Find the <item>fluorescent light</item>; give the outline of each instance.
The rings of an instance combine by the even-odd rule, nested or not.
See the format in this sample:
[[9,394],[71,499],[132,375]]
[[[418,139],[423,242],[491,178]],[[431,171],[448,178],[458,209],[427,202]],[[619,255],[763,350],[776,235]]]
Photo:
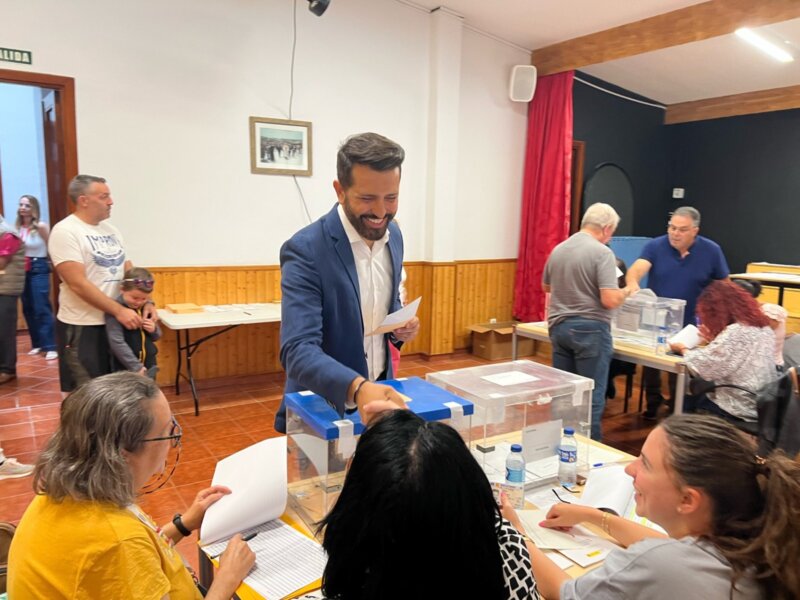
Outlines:
[[740,28],[735,31],[738,36],[761,50],[778,61],[786,63],[794,61],[794,57],[789,52],[763,37],[749,28]]

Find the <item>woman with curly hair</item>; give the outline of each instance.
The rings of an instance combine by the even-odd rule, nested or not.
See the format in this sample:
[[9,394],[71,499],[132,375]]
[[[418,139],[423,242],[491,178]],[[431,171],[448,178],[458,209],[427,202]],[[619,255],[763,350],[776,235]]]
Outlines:
[[[757,301],[740,287],[728,281],[714,281],[708,285],[698,299],[696,313],[700,320],[700,335],[708,341],[708,345],[689,350],[681,344],[671,344],[672,350],[684,355],[687,368],[698,377],[718,384],[732,384],[756,392],[777,376],[774,362],[775,336],[767,317],[762,311]],[[741,421],[757,422],[756,400],[754,395],[735,388],[721,387],[705,396],[687,398],[686,409],[702,410],[718,415],[734,423]]]

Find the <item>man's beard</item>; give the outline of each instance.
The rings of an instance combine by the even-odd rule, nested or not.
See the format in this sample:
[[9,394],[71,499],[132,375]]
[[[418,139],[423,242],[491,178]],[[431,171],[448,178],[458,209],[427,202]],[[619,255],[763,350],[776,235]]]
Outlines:
[[343,209],[349,221],[353,226],[359,235],[364,239],[370,241],[376,241],[382,238],[385,234],[390,222],[394,217],[394,213],[385,213],[385,225],[379,229],[372,228],[364,222],[368,218],[378,218],[374,214],[365,214],[357,217],[350,209],[349,205],[349,201],[346,197],[343,205]]

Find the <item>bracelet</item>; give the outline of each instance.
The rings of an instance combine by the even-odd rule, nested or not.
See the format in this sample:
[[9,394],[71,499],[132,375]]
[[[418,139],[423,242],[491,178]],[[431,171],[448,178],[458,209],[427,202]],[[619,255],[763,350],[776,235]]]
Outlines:
[[357,386],[354,392],[353,397],[353,401],[356,405],[357,403],[357,395],[359,392],[361,388],[368,380],[369,379],[364,378]]
[[185,537],[191,535],[191,532],[184,524],[181,517],[182,517],[181,513],[176,513],[172,520],[173,524],[180,534]]
[[601,526],[604,532],[610,536],[611,535],[610,531],[609,522],[610,513],[606,512],[603,512],[602,523],[601,521]]

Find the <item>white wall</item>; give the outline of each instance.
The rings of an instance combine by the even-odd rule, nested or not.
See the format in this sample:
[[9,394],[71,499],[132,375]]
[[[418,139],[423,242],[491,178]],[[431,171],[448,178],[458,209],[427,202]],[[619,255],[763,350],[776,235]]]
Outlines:
[[[250,174],[248,116],[288,118],[293,1],[289,0],[182,0],[103,3],[92,0],[6,0],[0,27],[4,46],[32,50],[34,65],[16,68],[75,77],[80,172],[107,176],[116,202],[111,219],[122,230],[134,261],[151,266],[277,264],[280,244],[307,221],[291,177]],[[321,19],[308,12],[306,0],[298,0],[293,118],[313,121],[314,175],[298,179],[313,219],[327,211],[336,199],[330,184],[335,176],[335,152],[341,140],[351,133],[373,130],[397,140],[406,150],[399,214],[406,241],[406,260],[435,260],[424,252],[429,91],[430,15],[392,0],[335,0]],[[456,258],[502,258],[516,255],[516,242],[510,244],[507,224],[518,219],[525,116],[521,108],[504,101],[510,64],[527,62],[527,54],[474,33],[464,32],[464,94],[460,106],[461,120],[471,129],[463,134],[459,158],[463,175],[458,220],[467,231],[477,230],[473,215],[482,218],[480,248],[465,242]],[[486,153],[483,163],[490,180],[501,187],[503,200],[486,207],[485,177],[473,171],[474,154],[484,151],[486,134],[500,151]]]
[[25,194],[32,195],[40,201],[41,220],[48,222],[48,212],[46,171],[44,159],[42,121],[41,90],[37,87],[0,83],[0,167],[2,174],[3,212],[7,221],[13,224],[16,220],[19,197]]
[[460,107],[460,138],[461,144],[458,197],[464,201],[464,208],[454,215],[457,221],[456,254],[458,259],[516,258],[518,251],[520,218],[528,103],[511,102],[508,95],[509,78],[513,65],[530,63],[529,54],[469,30],[465,30],[462,56],[462,91]]

